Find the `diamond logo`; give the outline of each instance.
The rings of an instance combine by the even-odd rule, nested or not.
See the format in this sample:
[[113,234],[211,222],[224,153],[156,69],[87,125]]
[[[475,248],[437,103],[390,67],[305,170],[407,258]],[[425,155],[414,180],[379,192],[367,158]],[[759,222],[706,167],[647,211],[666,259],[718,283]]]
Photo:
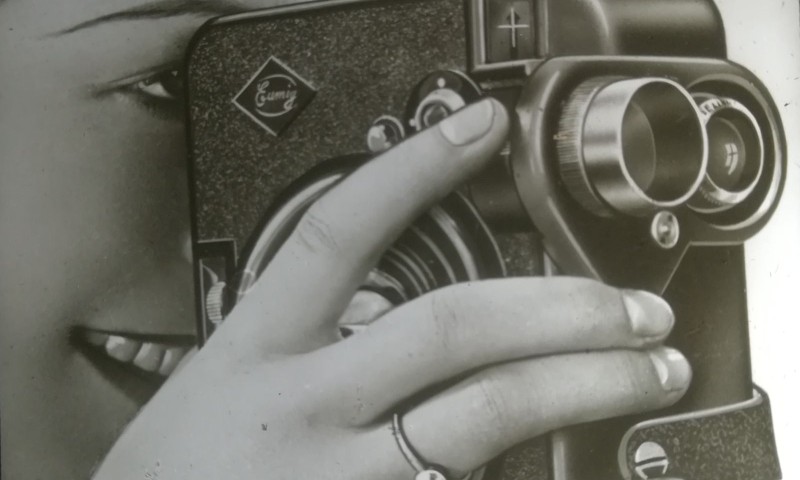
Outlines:
[[247,83],[233,100],[234,105],[247,115],[256,123],[272,135],[277,136],[294,120],[311,101],[316,94],[316,90],[305,80],[274,56],[269,58],[266,62]]

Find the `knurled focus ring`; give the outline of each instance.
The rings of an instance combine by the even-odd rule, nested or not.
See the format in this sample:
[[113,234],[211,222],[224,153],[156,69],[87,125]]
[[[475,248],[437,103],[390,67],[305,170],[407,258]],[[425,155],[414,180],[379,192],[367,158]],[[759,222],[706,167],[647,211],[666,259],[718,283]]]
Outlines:
[[558,130],[555,136],[559,165],[560,176],[568,192],[586,209],[599,216],[610,216],[611,212],[608,207],[593,189],[583,162],[583,124],[593,99],[599,90],[621,77],[599,77],[580,84],[570,95],[562,112],[559,122]]

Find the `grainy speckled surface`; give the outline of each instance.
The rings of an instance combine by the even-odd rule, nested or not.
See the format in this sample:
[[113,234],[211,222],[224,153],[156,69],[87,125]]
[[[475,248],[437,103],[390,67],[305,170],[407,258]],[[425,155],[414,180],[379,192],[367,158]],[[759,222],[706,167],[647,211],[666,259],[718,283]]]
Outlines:
[[773,480],[781,478],[780,467],[778,463],[769,402],[765,394],[763,403],[757,406],[727,413],[643,428],[633,433],[626,446],[627,459],[630,470],[634,469],[634,456],[637,448],[645,441],[655,442],[663,447],[670,461],[668,476],[689,480]]
[[[327,158],[364,151],[367,130],[375,118],[386,113],[402,116],[409,93],[425,75],[437,69],[464,68],[467,51],[462,0],[387,3],[349,12],[338,10],[330,12],[213,30],[197,45],[190,63],[190,100],[195,182],[202,187],[196,189],[197,225],[202,238],[235,237],[240,246],[254,228],[275,195],[310,167]],[[273,54],[318,89],[317,96],[279,138],[272,137],[234,106],[230,101],[259,68]],[[412,16],[424,23],[402,21]]]

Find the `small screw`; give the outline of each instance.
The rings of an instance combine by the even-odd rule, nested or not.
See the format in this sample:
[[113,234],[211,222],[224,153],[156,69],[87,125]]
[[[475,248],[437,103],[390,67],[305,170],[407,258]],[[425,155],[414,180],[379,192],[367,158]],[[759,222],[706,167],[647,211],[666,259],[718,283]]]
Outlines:
[[446,480],[446,477],[440,472],[436,470],[425,470],[420,472],[415,476],[415,480]]
[[680,237],[680,225],[676,216],[670,212],[666,211],[662,211],[655,215],[651,227],[651,236],[660,247],[664,249],[673,249],[677,244]]
[[644,442],[639,446],[634,455],[635,471],[641,480],[655,479],[664,476],[667,472],[669,465],[669,460],[665,451],[662,446],[655,442]]

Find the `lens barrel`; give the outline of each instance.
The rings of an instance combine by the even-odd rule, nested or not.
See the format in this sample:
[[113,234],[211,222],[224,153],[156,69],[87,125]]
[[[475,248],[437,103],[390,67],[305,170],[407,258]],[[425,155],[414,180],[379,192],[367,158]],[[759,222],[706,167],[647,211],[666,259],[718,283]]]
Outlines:
[[708,141],[697,105],[688,91],[674,81],[661,78],[624,78],[602,77],[586,81],[577,87],[569,97],[563,110],[556,139],[561,177],[571,195],[585,208],[598,215],[610,216],[616,212],[637,216],[686,203],[697,191],[705,176],[708,159]]

